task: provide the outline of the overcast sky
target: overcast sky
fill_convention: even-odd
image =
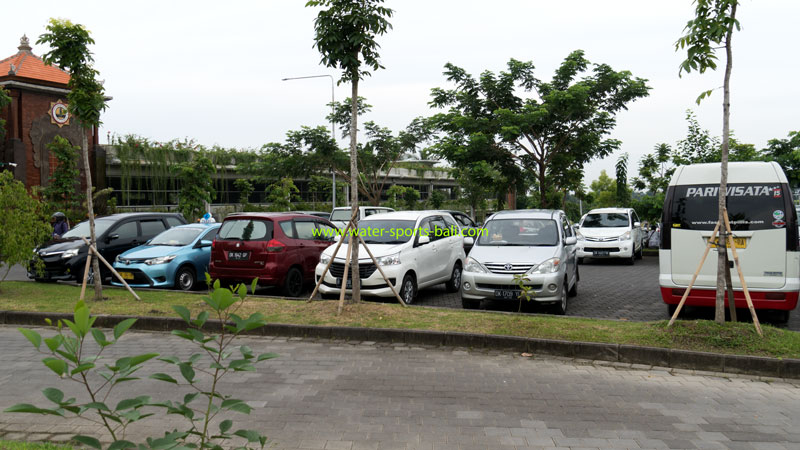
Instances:
[[[101,142],[105,143],[107,134],[136,134],[156,140],[189,137],[204,145],[258,149],[263,143],[284,141],[285,132],[307,125],[324,125],[332,88],[328,78],[282,82],[285,77],[340,73],[319,65],[320,54],[312,47],[314,9],[304,7],[305,0],[220,1],[145,1],[132,2],[39,0],[34,4],[8,1],[3,7],[3,25],[0,29],[0,59],[15,53],[23,32],[35,42],[50,17],[64,17],[88,27],[97,43],[94,47],[96,66],[112,99],[105,114]],[[574,49],[584,49],[588,59],[649,80],[651,96],[637,101],[618,116],[618,125],[610,136],[623,142],[620,152],[585,167],[586,186],[605,169],[612,173],[617,154],[629,152],[633,174],[640,158],[660,142],[674,143],[686,134],[685,110],[694,108],[703,127],[721,135],[721,89],[699,107],[693,102],[701,91],[722,85],[723,71],[678,78],[678,65],[685,55],[674,51],[674,43],[694,10],[690,0],[552,0],[548,1],[520,0],[389,0],[385,4],[395,10],[390,33],[379,38],[381,59],[385,68],[361,83],[360,92],[374,108],[366,118],[394,130],[402,129],[415,117],[433,114],[427,105],[431,88],[447,86],[441,72],[448,61],[476,75],[485,70],[502,71],[510,58],[535,62],[537,77],[548,80],[559,63]],[[800,130],[800,95],[798,47],[800,43],[800,3],[796,0],[743,0],[738,13],[743,29],[733,38],[732,127],[738,139],[762,148],[770,138],[784,138],[790,130]],[[350,96],[349,84],[335,87],[336,101]],[[34,53],[41,55],[46,49],[34,44]]]

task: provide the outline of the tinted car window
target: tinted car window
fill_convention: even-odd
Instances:
[[[556,246],[559,242],[558,226],[555,220],[549,219],[494,219],[487,223],[477,242],[478,245],[497,246]]]
[[[167,217],[166,220],[169,226],[172,227],[184,224],[178,218],[174,217]]]
[[[135,239],[138,235],[138,229],[136,221],[132,221],[123,224],[111,231],[112,234],[118,234],[120,240]]]
[[[140,224],[142,236],[154,236],[160,233],[166,229],[166,228],[162,220],[158,219],[153,220],[149,220],[141,221]]]
[[[215,228],[208,231],[202,236],[200,240],[206,240],[213,241],[216,236],[219,229]]]
[[[733,183],[728,185],[727,205],[730,223],[733,230],[762,230],[786,228],[786,215],[783,190],[779,184],[751,184]],[[718,220],[718,185],[682,185],[675,187],[672,206],[671,229],[713,230]]]
[[[321,240],[332,240],[337,233],[338,235],[337,229],[327,224],[322,222],[318,222],[316,227],[318,227],[316,239]]]
[[[475,226],[471,219],[469,217],[459,214],[458,215],[454,215],[454,217],[462,226],[469,227],[473,227]]]
[[[238,240],[245,241],[268,240],[272,239],[273,233],[273,225],[272,221],[268,221],[253,219],[234,219],[225,221],[219,230],[218,238],[224,240]]]
[[[297,234],[297,239],[310,240],[316,239],[315,238],[316,227],[313,221],[295,221],[295,227]]]
[[[296,238],[295,235],[292,225],[292,221],[291,220],[287,220],[279,223],[281,229],[286,236],[293,239]]]
[[[451,227],[459,228],[457,223],[452,217],[448,216],[442,216],[448,228],[453,228]]]
[[[582,227],[591,228],[605,228],[624,227],[628,227],[630,223],[629,217],[627,213],[593,213],[588,215],[583,219]]]
[[[431,237],[432,240],[437,240],[449,237],[453,230],[448,229],[447,225],[442,217],[437,217],[431,220],[431,224],[434,231]]]
[[[84,221],[76,225],[62,236],[64,238],[79,238],[81,237],[90,238],[90,230],[88,221]],[[100,219],[95,221],[95,228],[96,236],[100,236],[108,230],[116,222],[112,219]]]

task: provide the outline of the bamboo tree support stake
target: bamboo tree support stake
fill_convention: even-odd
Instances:
[[[726,208],[723,208],[723,215],[728,236],[729,244],[731,248],[734,261],[747,304],[751,314],[752,319],[759,336],[763,337],[763,333],[748,290],[747,285],[742,272],[738,258],[736,248],[733,241],[732,232]]]
[[[359,241],[363,244],[365,249],[370,257],[383,278],[391,289],[395,296],[397,298],[401,305],[405,307],[408,306],[398,293],[383,271],[377,260],[373,255],[364,241],[362,236],[358,235]]]
[[[351,259],[353,244],[354,239],[350,238],[345,263],[341,286],[340,287],[340,295],[338,307],[337,311],[337,315],[341,315],[344,305],[344,301],[349,272],[349,267]],[[355,278],[355,274],[350,276]]]
[[[90,245],[89,241],[82,237],[82,240],[86,243],[89,248],[90,252],[94,254],[112,273],[124,286],[134,297],[136,300],[141,301],[141,299],[132,289],[116,270],[113,267],[102,255],[100,255],[96,248]],[[102,275],[99,273],[95,275],[95,283],[102,282]]]
[[[725,276],[725,280],[729,306],[730,318],[730,322],[736,322],[738,321],[735,303],[735,300],[731,277],[730,262],[727,252],[727,245],[725,251],[726,267]]]
[[[355,215],[352,215],[350,220],[344,230],[340,235],[340,239],[332,255],[330,260],[324,269],[319,280],[317,281],[316,285],[307,302],[312,302],[314,297],[318,291],[320,286],[329,270],[343,241],[345,236],[347,236],[348,232],[352,228]]]
[[[667,326],[668,328],[672,326],[674,322],[677,318],[692,288],[707,257],[711,247],[714,245],[715,238],[720,228],[720,224],[718,221],[709,239],[700,262],[677,307]]]
[[[80,300],[84,300],[85,294],[88,278],[89,269],[91,264],[92,256],[91,252],[87,252],[87,257],[84,271],[83,276],[82,285],[81,289]]]

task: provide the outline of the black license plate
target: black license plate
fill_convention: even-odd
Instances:
[[[234,261],[244,261],[249,260],[249,258],[250,252],[244,251],[229,251],[228,254],[228,259]]]
[[[351,289],[352,287],[352,278],[348,278],[347,281],[345,289]],[[342,278],[337,278],[337,283],[336,283],[340,288],[342,284]]]
[[[606,250],[596,250],[594,251],[593,252],[593,256],[608,256],[610,255],[610,251]]]
[[[521,291],[515,290],[495,289],[494,293],[495,299],[506,299],[510,300],[519,298]]]

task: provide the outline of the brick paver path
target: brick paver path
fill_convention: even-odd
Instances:
[[[725,377],[664,369],[530,357],[499,351],[472,351],[465,349],[412,347],[400,344],[259,338],[242,339],[257,352],[274,351],[282,357],[264,363],[257,373],[235,374],[223,384],[222,391],[247,400],[254,408],[251,416],[237,415],[238,425],[268,433],[276,449],[432,449],[625,448],[800,448],[800,387],[779,380],[767,382],[741,377]],[[14,328],[0,325],[1,359],[0,369],[0,405],[2,409],[19,402],[46,404],[39,390],[54,385],[76,395],[75,386],[59,380],[39,363],[40,357]],[[97,433],[97,426],[24,414],[0,414],[0,437],[8,439],[66,439],[74,432]],[[125,353],[152,351],[187,356],[192,350],[180,339],[164,334],[135,332],[128,334],[120,344]],[[137,395],[148,394],[162,400],[176,398],[190,391],[163,383],[148,380],[127,385]],[[136,440],[174,428],[179,420],[172,416],[166,419],[150,420],[128,436]],[[156,362],[150,370],[169,372],[172,366]]]

